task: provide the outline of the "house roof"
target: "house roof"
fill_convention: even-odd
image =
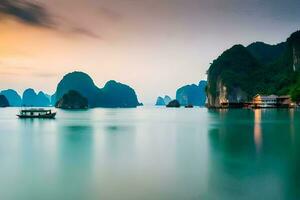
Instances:
[[[254,96],[254,98],[260,97],[260,98],[264,100],[269,100],[276,99],[279,97],[276,95],[270,95],[268,96],[256,94],[258,95]]]

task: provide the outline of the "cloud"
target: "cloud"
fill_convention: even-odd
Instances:
[[[40,4],[36,3],[32,1],[24,0],[0,0],[0,16],[13,17],[18,20],[25,24],[37,26],[50,28],[57,31],[62,31],[66,30],[73,34],[84,35],[84,36],[96,39],[100,39],[100,36],[92,31],[87,29],[80,26],[73,26],[69,24],[65,24],[65,27],[62,27],[62,24],[58,23],[57,19],[61,19],[58,16],[52,16],[45,7]],[[62,19],[60,21],[66,21]]]
[[[97,34],[90,30],[80,27],[73,27],[72,29],[71,27],[71,32],[75,34],[77,34],[85,36],[96,39],[101,39],[101,37]]]
[[[31,2],[24,0],[0,0],[0,14],[2,14],[13,17],[25,23],[32,25],[40,26],[49,27],[53,25],[53,22],[50,15],[44,7],[39,4]]]

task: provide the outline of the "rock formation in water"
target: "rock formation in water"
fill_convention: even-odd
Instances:
[[[171,100],[173,101],[169,102],[170,103],[165,106],[167,107],[172,107],[177,108],[181,106],[179,102],[176,100]]]
[[[10,105],[7,98],[3,95],[0,95],[0,107],[6,107],[10,106]]]
[[[88,102],[87,98],[83,97],[79,92],[72,90],[69,91],[69,92],[63,95],[60,100],[56,103],[55,107],[63,109],[87,109],[88,107]]]
[[[97,94],[99,93],[99,89],[97,87],[94,83],[90,76],[84,73],[80,72],[71,72],[73,73],[66,74],[63,78],[59,83],[56,90],[55,95],[56,101],[60,100],[64,94],[68,93],[71,89],[78,92],[83,96],[88,99],[89,105],[89,106],[94,108],[97,103]]]
[[[213,107],[218,107],[223,103],[227,102],[232,103],[251,101],[252,97],[258,93],[267,95],[270,94],[283,95],[290,94],[294,100],[299,101],[296,97],[300,90],[300,75],[299,71],[300,65],[300,31],[297,31],[290,36],[285,43],[277,45],[271,45],[253,44],[247,47],[247,48],[241,45],[236,45],[226,51],[213,62],[208,71],[208,84],[207,88],[208,106]],[[268,55],[266,60],[264,55]],[[259,46],[259,51],[257,50],[257,46]]]
[[[155,105],[158,106],[165,106],[166,105],[163,98],[159,96],[156,101]]]
[[[205,90],[207,83],[206,81],[200,81],[198,85],[193,84],[191,85],[187,85],[180,88],[176,91],[176,98],[179,102],[180,104],[184,106],[188,105],[199,106],[204,106],[206,101],[206,92]]]
[[[168,105],[172,100],[170,96],[166,95],[165,95],[163,100],[164,100],[165,105]]]
[[[37,95],[36,93],[33,89],[29,88],[24,91],[22,99],[22,106],[33,107],[45,107],[50,106],[50,102],[46,95],[42,92],[40,91]]]
[[[94,83],[90,76],[88,74],[81,72],[73,72],[64,76],[62,80],[58,84],[55,94],[56,102],[65,94],[72,90],[79,92],[83,97],[87,98],[90,107],[123,107],[123,108],[140,106],[140,104],[137,99],[135,92],[132,88],[126,85],[119,83],[115,81],[108,81],[102,89],[98,88]]]
[[[23,94],[22,99],[22,106],[34,106],[36,103],[36,96],[37,96],[34,90],[32,89],[26,89]]]
[[[45,107],[50,106],[50,100],[48,96],[48,94],[47,96],[44,92],[40,91],[37,95],[37,101],[36,99],[37,103],[36,106],[41,107]]]
[[[155,105],[158,106],[164,106],[168,104],[169,104],[170,101],[172,101],[171,97],[170,97],[167,95],[165,95],[164,98],[159,96],[156,101]]]
[[[21,106],[22,102],[22,100],[20,96],[15,90],[9,89],[8,90],[4,90],[0,92],[0,94],[5,96],[6,97],[8,101],[10,106],[14,107],[18,107]]]
[[[99,101],[97,105],[100,107],[116,107],[127,108],[136,107],[140,105],[140,103],[138,102],[136,94],[134,90],[130,87],[124,84],[111,80],[106,83],[104,87],[100,90],[99,98],[98,96]]]

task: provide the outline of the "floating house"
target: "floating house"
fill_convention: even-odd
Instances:
[[[271,95],[267,96],[256,94],[258,95],[254,96],[252,101],[253,107],[258,108],[266,108],[277,107],[277,100],[278,96],[274,95]]]
[[[252,103],[252,107],[257,108],[286,108],[291,107],[294,105],[289,95],[282,96],[272,95],[266,96],[257,94],[257,95],[253,97]]]

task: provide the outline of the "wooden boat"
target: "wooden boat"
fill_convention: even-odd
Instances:
[[[54,119],[56,115],[56,112],[52,112],[52,110],[48,109],[22,109],[19,114],[16,115],[20,118],[33,118],[50,119]]]
[[[191,108],[195,107],[191,104],[189,104],[184,107],[186,108]]]

